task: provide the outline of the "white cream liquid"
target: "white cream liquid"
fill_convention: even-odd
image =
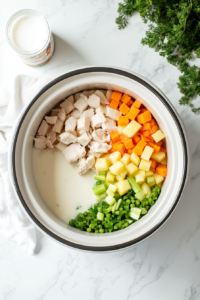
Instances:
[[[42,19],[36,16],[29,15],[25,15],[18,18],[13,25],[11,31],[12,29],[11,35],[13,42],[17,48],[23,51],[33,51],[39,48],[40,47],[42,47],[45,42],[46,37],[47,33],[46,25]]]
[[[53,153],[49,151],[50,152],[42,153],[41,151],[34,148],[33,151],[33,167],[35,180],[38,188],[42,197],[51,210],[61,219],[66,222],[73,218],[80,212],[86,211],[89,207],[95,203],[94,196],[92,190],[92,186],[94,183],[94,173],[92,170],[88,172],[82,176],[78,175],[76,167],[66,161],[62,153],[60,152]],[[80,205],[82,207],[77,210],[76,208]]]

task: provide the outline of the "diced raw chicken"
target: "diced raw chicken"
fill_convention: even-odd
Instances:
[[[38,135],[41,136],[45,136],[47,133],[50,127],[50,125],[44,120],[43,120],[38,130]]]
[[[100,152],[96,152],[90,149],[87,153],[88,156],[93,156],[98,158],[102,156],[104,154]]]
[[[78,109],[81,113],[85,110],[86,110],[86,109],[88,106],[87,102],[86,102],[81,96],[77,102],[75,102],[74,107]]]
[[[100,97],[96,96],[98,95],[92,94],[89,98],[87,102],[90,107],[97,108],[100,106]]]
[[[64,122],[66,118],[66,113],[65,109],[61,108],[60,110],[59,108],[58,117],[59,119]]]
[[[76,143],[77,141],[77,137],[72,134],[68,132],[65,132],[61,134],[60,137],[60,142],[62,142],[64,144],[68,145],[72,143]]]
[[[64,144],[60,142],[58,144],[57,143],[55,147],[62,152],[66,149],[67,146]]]
[[[87,110],[86,110],[81,114],[81,118],[84,117],[88,117],[90,120],[94,115],[94,110],[95,109],[91,108]]]
[[[107,119],[106,122],[103,123],[102,128],[103,130],[109,132],[109,133],[112,132],[117,131],[116,121],[115,123],[115,121],[108,118],[105,119]]]
[[[58,118],[57,116],[45,116],[45,119],[48,124],[53,125],[55,124]]]
[[[99,98],[100,96],[100,103],[105,105],[108,104],[109,104],[109,102],[102,91],[98,90],[96,90],[94,94],[98,96]]]
[[[89,134],[86,132],[82,132],[80,136],[78,137],[78,141],[81,145],[85,147],[85,145],[86,147],[91,140],[91,138],[90,134]]]
[[[100,90],[104,95],[105,97],[106,95],[107,90]]]
[[[75,101],[75,102],[78,101],[79,97],[80,98],[81,93],[78,93],[74,95]]]
[[[78,120],[77,127],[78,131],[82,131],[81,130],[85,131],[89,131],[90,127],[90,119],[88,117],[84,117],[79,119]]]
[[[46,143],[47,147],[51,149],[55,148],[54,147],[52,143],[49,138],[47,138]]]
[[[74,103],[74,95],[72,95],[66,99],[71,102],[73,105]]]
[[[106,116],[112,119],[117,121],[122,114],[122,113],[117,110],[110,108],[112,107],[107,106],[106,109]]]
[[[78,109],[74,109],[70,114],[70,116],[75,118],[78,119],[80,118],[81,114],[81,113]]]
[[[84,91],[82,92],[87,98],[91,95],[90,91]]]
[[[77,124],[77,119],[72,116],[73,117],[71,117],[65,121],[65,131],[68,132],[73,133],[75,131]]]
[[[34,138],[35,146],[35,148],[42,150],[46,148],[46,137],[42,136],[36,136],[36,138]]]
[[[96,113],[100,113],[100,112],[104,114],[105,116],[106,112],[106,106],[104,105],[100,105],[100,107],[96,109]]]
[[[104,115],[100,112],[100,113],[94,115],[91,119],[92,127],[95,128],[101,127],[104,122],[106,122],[106,119]]]
[[[87,161],[90,168],[92,168],[94,166],[95,162],[95,156],[94,155],[90,155],[87,157]]]
[[[87,103],[88,98],[84,93],[80,93],[80,97],[83,98]]]
[[[71,144],[70,146],[66,147],[66,148],[63,152],[64,155],[67,161],[70,163],[76,162],[77,160],[85,156],[86,154],[85,148],[80,145],[79,143],[74,143],[76,144]]]
[[[112,91],[111,90],[107,90],[106,95],[107,101],[108,99],[109,103],[112,95]]]
[[[106,143],[101,143],[92,141],[88,146],[89,148],[95,152],[99,152],[106,153],[111,149],[111,145],[109,145]]]
[[[46,137],[49,135],[52,130],[53,126],[54,125],[49,125],[49,128],[46,134]]]
[[[54,108],[56,109],[52,109],[51,112],[51,116],[57,116],[59,112],[59,108]]]
[[[52,130],[58,133],[61,133],[62,130],[64,125],[64,122],[59,119],[58,119]]]
[[[90,168],[90,167],[86,159],[85,158],[81,158],[78,162],[78,174],[81,175],[82,175],[87,172]]]
[[[110,135],[106,133],[101,129],[96,129],[98,130],[94,130],[92,134],[92,137],[94,141],[100,142],[102,143],[111,141],[110,140]]]
[[[51,141],[52,145],[56,140],[57,138],[56,137],[56,132],[55,132],[51,130],[51,132],[47,135],[47,139]]]
[[[65,109],[66,114],[70,113],[74,108],[74,106],[67,98],[65,101],[60,104],[60,107],[64,109]]]

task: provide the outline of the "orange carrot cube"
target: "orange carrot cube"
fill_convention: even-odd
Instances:
[[[130,108],[124,103],[120,106],[119,111],[124,115],[125,115],[129,112]]]
[[[136,108],[132,105],[132,108],[131,106],[130,110],[126,115],[126,117],[132,120],[134,120],[138,114],[139,114],[140,110]]]
[[[120,141],[120,137],[118,133],[119,132],[114,132],[110,133],[110,136],[113,143],[115,143],[119,141]]]
[[[118,104],[120,103],[114,100],[111,100],[110,104],[109,105],[111,108],[116,109],[118,108]]]
[[[135,103],[131,100],[129,100],[126,104],[128,105],[126,106],[130,106],[129,107],[133,105],[131,104]]]
[[[128,103],[131,98],[131,97],[126,94],[123,94],[122,98],[121,99],[122,102],[126,104]]]
[[[140,108],[140,107],[142,103],[136,100],[133,104],[134,107],[139,108]]]
[[[124,142],[125,148],[128,149],[133,148],[134,144],[133,143],[132,138],[129,138],[128,140]]]
[[[150,112],[151,111],[146,110],[148,111],[146,111],[141,114],[137,116],[137,120],[139,124],[143,124],[149,122],[151,120],[152,116]]]
[[[121,98],[122,94],[122,93],[114,91],[111,96],[111,99],[117,101],[118,103]]]
[[[118,120],[118,126],[127,126],[129,123],[129,119],[128,118],[124,116],[120,116]]]

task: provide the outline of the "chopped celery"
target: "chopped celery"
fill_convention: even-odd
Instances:
[[[105,193],[97,195],[96,194],[95,200],[98,202],[106,198],[107,196],[107,194]]]
[[[108,188],[108,190],[113,191],[111,192],[116,192],[117,188],[117,187],[112,184],[110,184]]]
[[[98,212],[97,215],[97,220],[103,221],[104,217],[104,214],[100,212]]]
[[[104,175],[99,175],[101,174],[97,175],[99,174],[95,174],[94,179],[96,180],[105,181],[106,180],[106,176]]]
[[[108,195],[105,199],[106,202],[111,206],[116,202],[114,198],[112,196]]]
[[[97,185],[92,188],[93,191],[95,195],[98,195],[103,193],[107,190],[106,189],[104,184],[99,184],[101,185]]]
[[[100,170],[99,175],[106,175],[106,171],[101,171]]]
[[[108,189],[106,192],[106,194],[111,196],[114,197],[114,192]]]
[[[147,183],[150,187],[155,185],[155,180],[154,176],[149,176],[151,177],[147,177],[146,181],[147,179]]]
[[[107,208],[107,210],[106,208],[104,212],[107,214],[112,211],[113,207],[114,206],[111,206]]]
[[[126,220],[129,224],[133,223],[133,220],[129,219],[126,219]]]
[[[108,187],[109,189],[109,185],[112,183],[105,181],[105,183],[104,183],[107,189]]]
[[[139,184],[137,183],[136,182],[134,178],[130,176],[127,177],[127,178],[131,187],[135,193],[137,193],[141,191],[141,188]]]
[[[141,208],[141,215],[147,214],[148,211],[144,208]]]
[[[140,208],[134,207],[135,208],[131,208],[129,215],[132,219],[138,220],[140,218],[141,210]]]
[[[119,199],[116,206],[116,210],[118,210],[120,205],[122,201],[122,199]]]
[[[145,198],[145,195],[143,191],[141,191],[135,194],[135,198],[141,201]]]
[[[114,213],[115,212],[117,204],[117,202],[115,202],[114,206],[113,204],[112,213]]]

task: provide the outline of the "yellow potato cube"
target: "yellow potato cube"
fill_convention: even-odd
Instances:
[[[119,182],[117,182],[113,185],[115,185],[117,189],[116,191],[118,192],[118,186]]]
[[[138,156],[134,153],[132,153],[130,159],[131,161],[134,165],[138,166],[140,162],[140,160],[139,156]]]
[[[129,171],[125,170],[121,173],[120,174],[120,175],[124,180],[126,176],[128,172]]]
[[[142,189],[145,195],[149,194],[150,192],[151,194],[151,190],[148,184],[147,183],[143,183],[141,186]]]
[[[109,168],[112,174],[116,175],[120,175],[120,172],[121,174],[124,170],[124,165],[119,161],[118,161],[115,163]]]
[[[153,176],[155,174],[151,171],[146,171],[145,173],[145,177]]]
[[[117,129],[119,134],[121,134],[123,130],[126,126],[118,126],[118,128]]]
[[[120,175],[117,175],[116,178],[119,183],[121,181],[125,179]]]
[[[140,129],[142,127],[139,123],[134,120],[133,120],[123,129],[122,133],[123,133],[129,137],[133,137]]]
[[[165,157],[161,162],[160,160],[160,164],[167,165],[167,156],[165,156]]]
[[[158,162],[162,162],[160,161],[164,160],[165,156],[166,156],[165,153],[161,152],[157,152],[159,153],[153,153],[151,157]]]
[[[140,176],[144,177],[144,180],[146,176],[146,172],[142,170],[138,169],[138,170],[135,175],[136,177],[136,175],[140,175]]]
[[[139,167],[137,167],[132,163],[131,163],[126,166],[125,167],[128,172],[128,175],[131,176],[132,176],[137,172],[138,168]]]
[[[114,182],[115,178],[116,177],[112,174],[110,173],[112,172],[108,172],[106,176],[106,181],[110,182]]]
[[[163,139],[164,137],[165,139],[165,136],[161,130],[159,130],[155,132],[152,136],[156,143],[157,143]]]
[[[154,151],[154,149],[152,147],[146,146],[143,151],[141,157],[143,159],[147,160],[148,161],[149,160],[151,156]]]
[[[111,153],[110,156],[110,160],[112,164],[113,164],[120,160],[121,158],[121,153],[118,151]]]
[[[156,184],[158,184],[162,182],[163,182],[164,178],[164,177],[156,173],[154,173],[154,176]]]
[[[136,182],[139,184],[144,183],[145,179],[144,177],[140,175],[136,175],[135,178]]]
[[[103,171],[107,171],[109,168],[110,164],[109,160],[108,160],[104,158],[97,158],[95,165],[95,169],[99,172]]]
[[[125,153],[123,157],[123,159],[122,157],[120,161],[125,165],[125,166],[129,164],[130,162],[130,154]]]
[[[129,189],[131,189],[131,187],[128,181],[129,180],[122,180],[124,181],[120,181],[118,184],[118,191],[120,195],[123,195],[128,192]]]
[[[140,163],[139,168],[140,169],[144,171],[149,171],[150,170],[151,162],[152,161],[147,161],[143,159],[142,159]]]
[[[105,154],[100,157],[103,158],[104,158],[110,161],[110,154],[108,153]]]

